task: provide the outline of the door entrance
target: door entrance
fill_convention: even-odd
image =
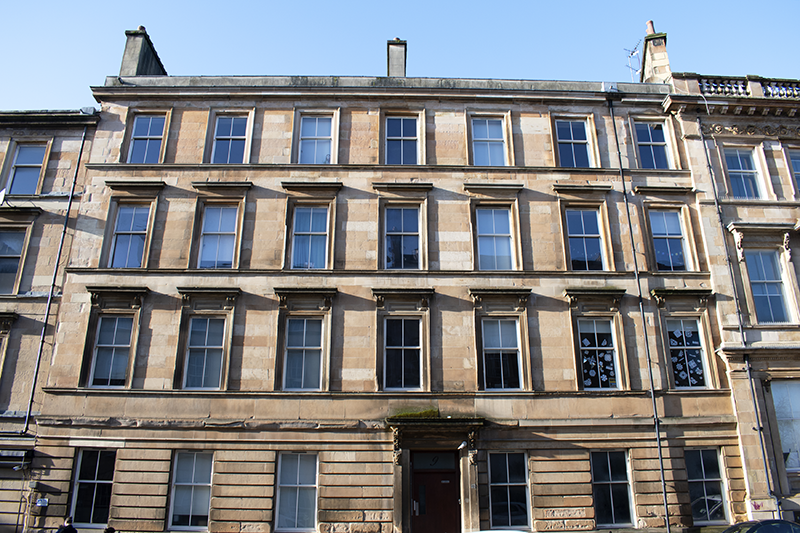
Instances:
[[[413,452],[412,457],[412,486],[411,533],[460,533],[460,500],[458,463],[455,452]]]

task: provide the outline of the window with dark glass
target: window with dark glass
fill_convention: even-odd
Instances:
[[[707,522],[725,522],[725,502],[723,494],[723,486],[717,451],[713,449],[706,449],[702,450],[685,450],[685,459],[692,513],[695,524]]]
[[[630,490],[626,454],[620,451],[591,452],[592,480],[596,524],[600,526],[624,526],[632,524]]]
[[[745,256],[750,282],[751,289],[755,305],[756,316],[759,323],[784,323],[788,321],[781,270],[777,251],[746,251]]]
[[[587,168],[590,166],[589,157],[589,147],[586,132],[586,125],[584,121],[578,121],[556,120],[556,128],[559,156],[559,165],[562,167],[568,167]]]
[[[612,322],[608,320],[578,319],[579,350],[582,374],[583,389],[618,389],[617,358],[614,343],[614,337],[612,331]]]
[[[667,320],[669,347],[674,382],[676,387],[704,387],[706,383],[703,352],[697,320],[691,319],[678,319],[674,320]]]
[[[217,164],[240,164],[244,162],[244,156],[245,148],[248,117],[244,116],[221,115],[217,116],[212,157],[212,163]]]
[[[667,156],[667,147],[663,124],[655,123],[636,123],[635,126],[640,159],[640,168],[647,169],[669,169],[669,162]]]
[[[17,144],[12,166],[10,170],[10,176],[6,184],[7,193],[11,195],[32,195],[36,194],[47,148],[46,143],[28,144]]]
[[[117,216],[114,231],[110,263],[110,268],[136,268],[143,267],[142,263],[149,219],[149,206],[142,206],[120,205],[117,211]]]
[[[184,387],[190,389],[220,389],[223,362],[225,319],[219,318],[193,317],[190,323],[189,338]]]
[[[80,451],[78,462],[77,475],[75,482],[75,493],[72,516],[75,524],[104,525],[108,523],[116,454],[115,451],[86,449]]]
[[[604,261],[602,249],[602,241],[598,219],[598,210],[567,209],[566,213],[570,261],[572,270],[604,270]]]
[[[686,271],[686,266],[683,238],[679,212],[675,211],[650,211],[650,222],[657,267],[659,271]]]
[[[421,320],[417,318],[386,318],[385,323],[385,330],[384,337],[385,345],[384,358],[385,377],[384,386],[388,389],[420,389],[421,377]]]
[[[419,245],[419,209],[415,207],[387,207],[385,211],[385,237],[386,255],[385,262],[387,269],[416,269],[420,268]]]
[[[165,116],[140,115],[135,118],[130,145],[128,163],[145,164],[155,164],[159,162],[160,155],[165,122]]]
[[[178,452],[175,457],[174,465],[172,491],[172,504],[170,525],[177,529],[194,529],[207,528],[209,517],[213,460],[213,454],[200,452]]]
[[[518,526],[527,529],[528,525],[527,471],[524,453],[489,453],[490,511],[491,527],[494,528]]]
[[[91,385],[95,387],[121,387],[125,385],[129,363],[133,318],[129,316],[116,316],[102,315],[99,320],[94,356]]]
[[[483,358],[484,383],[486,389],[521,389],[520,366],[520,350],[518,330],[518,321],[514,319],[482,319],[482,328]]]
[[[397,165],[414,165],[418,163],[417,148],[418,143],[417,122],[417,118],[411,117],[386,117],[386,164]]]
[[[12,294],[15,290],[18,271],[20,267],[20,262],[23,252],[23,248],[25,240],[25,231],[18,231],[5,230],[0,232],[0,294]]]

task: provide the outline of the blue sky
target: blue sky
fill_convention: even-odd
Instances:
[[[667,47],[673,71],[740,76],[751,74],[780,78],[800,78],[795,26],[800,14],[800,0],[773,0],[766,4],[749,1],[675,0],[669,2],[559,1],[489,1],[465,0],[458,2],[399,0],[394,2],[300,0],[276,2],[138,0],[131,2],[45,0],[26,2],[8,2],[2,7],[0,109],[74,109],[95,104],[88,86],[104,84],[105,76],[118,74],[125,41],[124,31],[145,25],[170,75],[346,75],[381,76],[386,74],[386,41],[397,36],[408,41],[408,77],[436,77],[630,81],[626,49],[631,49],[644,37],[646,20],[654,19],[656,31],[668,33]]]

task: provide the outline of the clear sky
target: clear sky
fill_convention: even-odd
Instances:
[[[0,28],[0,109],[74,109],[95,104],[88,86],[104,84],[105,76],[118,74],[125,41],[124,31],[144,24],[169,74],[174,75],[331,75],[386,76],[386,40],[398,37],[408,41],[408,77],[435,77],[631,81],[626,50],[633,49],[645,34],[646,20],[653,19],[656,31],[668,33],[667,47],[673,71],[738,76],[753,74],[777,78],[800,78],[796,23],[800,18],[800,0],[772,0],[766,3],[738,0],[607,1],[599,0],[524,1],[350,0],[238,1],[176,0],[94,1],[34,0],[26,2],[3,1]]]

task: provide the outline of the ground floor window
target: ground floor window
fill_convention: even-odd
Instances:
[[[289,453],[280,455],[279,468],[278,506],[277,530],[314,530],[316,525],[317,469],[317,456],[313,454],[295,454]]]
[[[593,492],[596,522],[598,526],[632,525],[630,489],[626,453],[622,451],[602,451],[591,453]]]
[[[73,515],[76,524],[107,524],[109,513],[116,453],[114,450],[81,450],[79,457],[75,487]]]
[[[491,453],[489,457],[491,527],[528,526],[527,483],[527,471],[524,453]]]

